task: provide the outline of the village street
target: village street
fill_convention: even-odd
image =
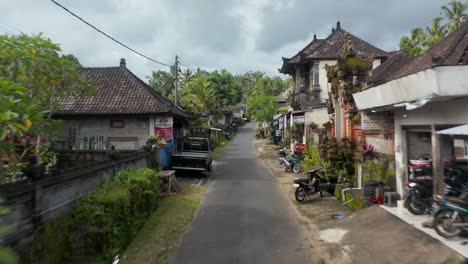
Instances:
[[[192,224],[181,238],[180,247],[175,251],[174,263],[310,263],[317,258],[310,255],[310,245],[306,241],[304,235],[306,231],[296,220],[296,213],[287,197],[282,193],[280,185],[276,178],[271,175],[270,171],[262,166],[254,147],[253,142],[255,123],[249,123],[244,127],[240,129],[239,134],[226,148],[221,158],[216,161],[216,166],[207,184],[209,189]]]

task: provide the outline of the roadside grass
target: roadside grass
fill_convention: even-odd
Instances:
[[[215,148],[212,153],[213,160],[214,159],[219,158],[223,152],[226,145],[228,145],[234,138],[233,136],[233,138],[229,140],[224,137],[222,137],[220,141],[221,141],[219,145],[215,147]]]
[[[162,264],[169,263],[171,255],[178,245],[180,235],[185,231],[191,222],[200,203],[205,187],[199,186],[182,185],[182,191],[175,196],[165,197],[158,208],[153,212],[135,238],[126,250],[120,259],[120,263],[127,264],[138,264],[145,263]]]

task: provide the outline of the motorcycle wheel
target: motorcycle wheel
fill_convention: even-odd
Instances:
[[[413,198],[414,197],[410,197],[412,196],[408,197],[406,201],[405,200],[406,207],[412,214],[416,215],[420,215],[424,214],[425,210],[425,208],[417,203]]]
[[[448,238],[452,238],[458,236],[461,232],[461,228],[457,227],[454,227],[453,224],[458,223],[462,223],[460,216],[458,216],[454,219],[452,219],[452,215],[453,211],[449,210],[442,210],[438,212],[437,212],[434,218],[433,223],[433,227],[438,234],[443,237]]]
[[[296,163],[293,168],[293,172],[297,174],[300,173],[301,169],[301,167],[299,163]]]
[[[305,191],[303,187],[298,187],[295,191],[295,197],[297,202],[301,203],[305,200],[306,196],[306,195]]]

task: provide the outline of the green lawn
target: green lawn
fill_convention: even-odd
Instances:
[[[180,236],[187,228],[191,222],[198,207],[205,187],[199,186],[182,185],[182,191],[175,196],[171,196],[164,198],[159,207],[152,214],[122,256],[120,263],[127,264],[155,263],[160,264],[169,262],[171,255],[177,246]]]

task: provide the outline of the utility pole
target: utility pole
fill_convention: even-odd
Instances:
[[[179,62],[179,58],[176,54],[175,59],[175,81],[174,79],[175,98],[174,102],[176,106],[179,106],[178,99],[178,76],[179,68],[178,66]]]

